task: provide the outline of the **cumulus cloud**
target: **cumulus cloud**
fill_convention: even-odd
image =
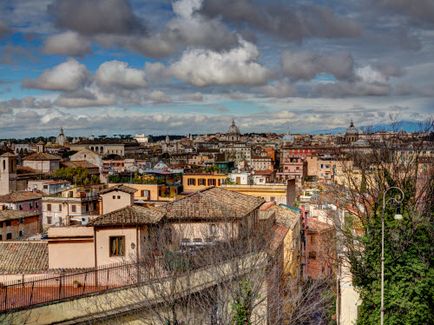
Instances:
[[[47,99],[41,99],[29,96],[28,97],[20,98],[14,98],[9,100],[3,101],[0,102],[0,108],[6,109],[8,108],[12,109],[19,108],[51,108],[53,105],[51,100]]]
[[[50,14],[54,17],[57,27],[75,31],[85,35],[108,34],[127,34],[140,32],[144,32],[144,27],[133,11],[127,0],[94,0],[90,1],[86,0],[57,0],[47,7]]]
[[[430,24],[434,24],[434,2],[431,0],[414,0],[410,1],[406,0],[381,0],[375,2],[376,4],[400,14],[408,16],[419,22],[425,22]]]
[[[115,46],[119,46],[153,57],[163,57],[171,54],[180,48],[191,47],[204,47],[216,50],[220,50],[229,48],[237,44],[237,34],[231,31],[218,19],[210,19],[199,14],[195,11],[200,8],[203,0],[179,0],[172,4],[173,10],[175,17],[169,20],[162,30],[145,35],[139,34],[99,34],[95,36],[95,39],[104,46],[108,47]]]
[[[69,91],[73,91],[85,85],[89,78],[89,74],[87,68],[74,59],[69,59],[69,60],[43,72],[37,79],[23,81],[23,87],[50,90]]]
[[[356,82],[341,81],[341,82],[322,84],[314,87],[313,91],[315,95],[323,97],[337,98],[342,97],[349,97],[372,96],[385,96],[390,94],[391,88],[389,84],[385,83],[376,82],[368,83],[370,82],[354,81]]]
[[[72,92],[66,92],[61,94],[54,102],[57,106],[62,107],[71,108],[86,107],[107,106],[112,105],[116,103],[116,97],[111,94],[107,94],[103,93],[96,89],[82,89]]]
[[[76,32],[68,31],[63,33],[51,36],[44,42],[44,46],[43,51],[47,54],[56,54],[72,56],[83,56],[83,55],[91,52],[90,41]]]
[[[217,17],[221,16],[225,19],[233,23],[242,24],[248,24],[252,27],[287,40],[301,40],[307,37],[337,38],[342,37],[358,37],[361,33],[361,29],[359,25],[353,21],[344,17],[337,16],[329,8],[311,5],[312,6],[293,6],[283,3],[273,3],[265,2],[261,4],[248,0],[205,0],[199,12],[210,17]]]
[[[203,95],[199,92],[195,92],[197,93],[192,93],[183,95],[182,98],[182,99],[187,101],[202,102],[204,99]]]
[[[387,77],[377,70],[368,65],[369,66],[366,66],[355,69],[355,73],[357,78],[366,83],[386,83],[387,81]]]
[[[145,71],[128,67],[128,63],[119,61],[109,61],[100,65],[95,75],[95,79],[98,85],[105,87],[117,87],[130,89],[147,87],[147,83],[145,79]]]
[[[237,84],[244,85],[256,85],[265,83],[270,73],[265,67],[256,62],[259,56],[259,52],[255,45],[241,39],[239,47],[226,51],[220,52],[204,49],[190,49],[185,51],[179,60],[170,66],[170,71],[179,79],[200,87],[211,85],[233,85]]]
[[[294,86],[290,84],[288,80],[280,80],[282,81],[277,81],[262,87],[260,89],[264,94],[265,96],[270,97],[282,98],[296,96],[297,92]]]
[[[157,103],[167,103],[171,102],[171,98],[162,91],[158,90],[156,90],[149,93],[148,98],[149,99],[154,102]]]
[[[310,80],[320,73],[328,73],[333,75],[336,79],[343,80],[350,79],[353,75],[353,57],[348,53],[341,53],[319,54],[308,52],[294,52],[285,51],[282,55],[282,67],[284,74],[294,80]]]

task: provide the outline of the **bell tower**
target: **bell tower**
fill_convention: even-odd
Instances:
[[[17,178],[16,169],[16,157],[14,154],[6,152],[0,156],[0,195],[5,195],[10,193],[16,191],[16,182]]]

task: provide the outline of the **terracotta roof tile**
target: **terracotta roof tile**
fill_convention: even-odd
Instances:
[[[7,220],[18,219],[32,216],[36,216],[40,215],[40,212],[36,210],[34,211],[29,211],[11,210],[0,210],[0,222],[3,221]]]
[[[37,161],[56,160],[60,160],[62,159],[60,156],[54,155],[48,153],[36,152],[38,153],[33,153],[27,156],[22,160],[27,161]]]
[[[184,198],[168,203],[163,206],[156,208],[164,212],[165,216],[169,219],[217,219],[240,218],[245,216],[255,209],[262,205],[265,201],[260,198],[231,191],[216,187],[210,188],[196,192]]]
[[[21,191],[19,192],[15,192],[1,196],[0,197],[0,202],[3,203],[13,203],[31,200],[35,200],[43,198],[42,197],[42,193],[35,191]]]
[[[5,242],[0,242],[0,273],[9,273],[11,274],[16,273],[30,273],[48,270],[48,247],[47,242],[26,241],[14,242],[7,241]]]
[[[133,205],[103,215],[96,218],[88,224],[91,226],[103,226],[126,225],[131,226],[149,224],[155,224],[159,222],[163,216],[163,213],[155,209],[139,206]]]
[[[98,193],[102,194],[109,193],[109,192],[116,191],[121,191],[126,193],[133,194],[137,191],[137,189],[130,187],[129,187],[125,185],[121,184],[103,190]]]

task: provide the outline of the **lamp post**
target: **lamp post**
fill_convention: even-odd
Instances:
[[[382,213],[381,218],[382,228],[381,251],[381,315],[380,324],[383,325],[384,323],[384,232],[385,228],[384,221],[384,216],[386,205],[389,201],[393,201],[394,203],[398,204],[402,202],[404,198],[404,193],[399,187],[393,186],[388,188],[383,192]],[[391,190],[398,190],[400,193],[395,196],[390,198],[386,201],[386,194]],[[402,219],[402,215],[396,214],[394,218],[398,220]]]

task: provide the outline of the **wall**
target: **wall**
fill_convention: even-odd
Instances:
[[[6,226],[6,221],[0,222],[0,235],[2,241],[6,240],[8,232],[12,234],[12,240],[19,240],[36,234],[40,232],[40,227],[39,216],[34,216],[30,217],[25,217],[22,224],[19,219],[10,220],[10,226]],[[20,235],[20,231],[22,231],[22,238]]]
[[[239,227],[237,222],[198,222],[194,223],[192,222],[190,223],[172,223],[170,227],[173,230],[172,237],[174,244],[180,243],[181,239],[185,238],[189,238],[191,240],[194,238],[200,238],[204,241],[208,237],[212,237],[211,228],[211,224],[216,225],[215,239],[220,240],[227,240],[231,238],[238,238],[238,233]]]
[[[134,262],[136,259],[136,246],[133,250],[131,244],[137,245],[136,236],[136,228],[112,229],[98,228],[100,229],[96,229],[96,252],[97,264],[98,266],[129,261],[133,260]],[[125,236],[125,256],[121,257],[114,256],[110,258],[110,250],[109,237],[112,236]]]
[[[287,189],[285,184],[267,184],[263,185],[224,185],[223,187],[224,189],[233,191],[248,195],[250,195],[263,198],[267,201],[273,201],[277,204],[287,204]]]
[[[211,186],[220,186],[225,183],[228,176],[219,174],[186,174],[182,176],[182,181],[184,192],[193,192],[204,189]],[[196,180],[194,184],[189,183],[189,179]],[[200,179],[203,183],[199,184]]]
[[[101,194],[100,195],[102,202],[102,214],[104,214],[132,205],[134,200],[132,194],[126,193],[122,191],[116,190],[114,190],[107,193]]]

